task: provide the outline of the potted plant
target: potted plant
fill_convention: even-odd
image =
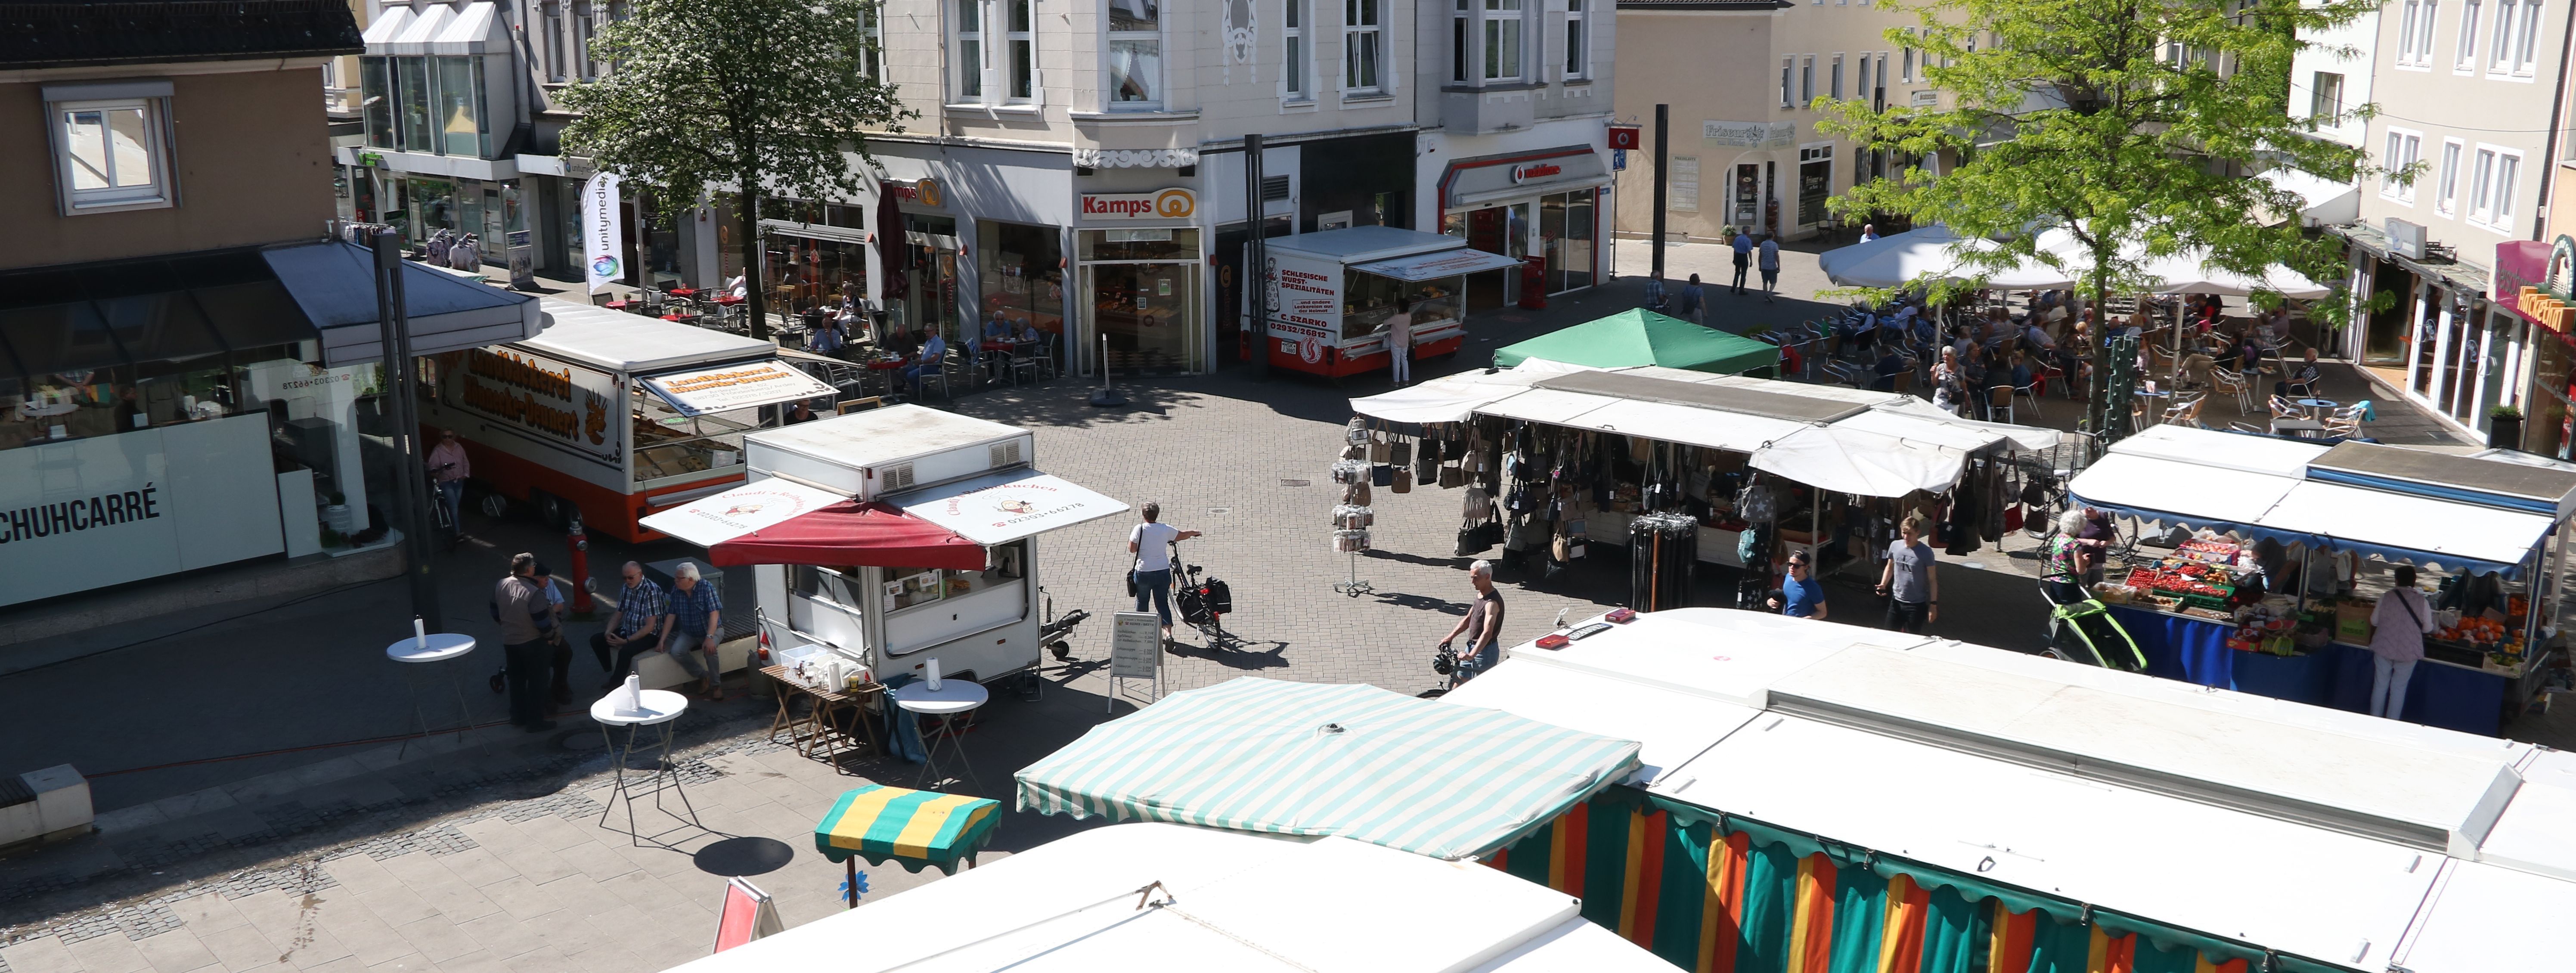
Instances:
[[[2506,404],[2493,407],[2489,413],[2488,446],[2492,448],[2511,449],[2520,449],[2524,416],[2517,406]]]

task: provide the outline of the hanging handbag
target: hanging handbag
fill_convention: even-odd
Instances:
[[[1369,467],[1368,477],[1370,485],[1377,487],[1387,487],[1393,485],[1394,467],[1380,462]]]
[[[1461,487],[1464,482],[1464,473],[1458,465],[1443,465],[1438,468],[1437,475],[1438,486],[1443,489],[1451,489]]]
[[[1426,450],[1417,454],[1414,460],[1415,481],[1426,486],[1433,485],[1437,480],[1443,468],[1439,462],[1437,455]]]
[[[1365,480],[1346,484],[1342,500],[1343,504],[1355,506],[1371,506],[1371,488]]]
[[[1353,417],[1346,428],[1346,442],[1353,444],[1366,444],[1371,440],[1372,435],[1365,418],[1361,417]]]
[[[1389,445],[1388,450],[1389,455],[1385,461],[1396,466],[1410,466],[1413,460],[1413,447],[1410,442],[1399,440]]]
[[[1405,494],[1410,492],[1413,481],[1413,471],[1405,466],[1385,467],[1392,470],[1390,492],[1397,494]]]
[[[1383,441],[1373,441],[1367,445],[1368,458],[1371,463],[1382,464],[1389,462],[1391,448],[1389,444]]]
[[[1362,462],[1366,461],[1367,449],[1363,444],[1347,444],[1340,453],[1339,459],[1343,461]]]

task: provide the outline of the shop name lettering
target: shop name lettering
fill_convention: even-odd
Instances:
[[[570,369],[558,372],[548,371],[527,360],[513,356],[478,350],[469,354],[468,367],[469,373],[560,400],[570,401],[572,387]]]
[[[148,482],[140,490],[106,493],[82,500],[78,499],[11,510],[0,523],[0,544],[64,534],[161,517],[157,507],[157,487]]]
[[[778,370],[765,367],[696,375],[664,383],[673,394],[683,394],[711,389],[778,381],[789,377]]]
[[[469,352],[461,397],[468,407],[573,441],[581,431],[578,419],[569,408],[561,408],[540,401],[540,397],[570,401],[572,389],[569,368],[560,372],[547,371],[524,359],[485,351]],[[512,387],[525,390],[514,394]]]
[[[1155,213],[1154,201],[1150,198],[1124,198],[1091,196],[1087,195],[1082,198],[1083,215],[1151,216]]]
[[[1289,270],[1282,270],[1279,274],[1281,289],[1302,291],[1331,297],[1337,294],[1329,278],[1324,275],[1301,271]]]

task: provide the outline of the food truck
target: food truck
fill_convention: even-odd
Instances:
[[[426,428],[455,430],[467,448],[474,476],[500,495],[534,506],[550,524],[562,526],[577,512],[586,528],[632,543],[661,537],[636,523],[648,513],[725,490],[743,481],[743,433],[777,421],[760,407],[835,394],[832,388],[779,360],[775,344],[723,332],[568,302],[545,300],[545,327],[531,339],[432,356],[419,414]]]
[[[1128,505],[1035,469],[1033,436],[1023,429],[908,404],[747,434],[743,439],[750,482],[646,518],[644,527],[706,547],[716,567],[751,565],[766,636],[790,656],[816,646],[877,680],[923,669],[935,657],[944,676],[991,682],[1034,668],[1041,658],[1041,605],[1035,535],[1125,512]]]
[[[1521,266],[1517,259],[1470,249],[1462,238],[1379,226],[1363,226],[1272,239],[1266,242],[1269,265],[1266,287],[1271,365],[1333,378],[1389,368],[1385,323],[1399,300],[1410,300],[1412,353],[1416,359],[1451,353],[1463,346],[1466,274]]]

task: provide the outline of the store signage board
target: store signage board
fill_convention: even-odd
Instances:
[[[1794,122],[1748,122],[1705,120],[1703,124],[1703,142],[1711,146],[1753,148],[1785,148],[1794,145],[1796,140],[1796,126]]]
[[[1196,216],[1196,196],[1192,190],[1176,187],[1145,193],[1113,194],[1082,193],[1079,200],[1079,216],[1088,221],[1139,220],[1187,220]]]
[[[0,586],[0,605],[15,604],[284,552],[285,544],[266,412],[157,427],[0,451],[0,555],[10,566],[11,585]]]
[[[728,541],[849,499],[845,495],[772,477],[641,518],[639,525],[706,548]]]
[[[777,360],[765,360],[654,376],[643,379],[643,384],[684,416],[695,416],[836,394],[833,389],[802,371]]]
[[[623,462],[625,430],[608,420],[619,397],[618,380],[614,375],[572,363],[503,346],[462,352],[461,366],[440,369],[441,403],[492,421],[491,425],[539,442],[563,447],[603,463],[616,464]]]
[[[1161,623],[1159,616],[1151,612],[1121,612],[1112,613],[1110,678],[1113,684],[1104,705],[1104,712],[1114,711],[1118,679],[1139,679],[1152,681],[1156,688],[1156,699],[1160,694]]]
[[[1121,513],[1131,508],[1125,503],[1059,478],[1023,467],[893,497],[888,501],[909,515],[947,529],[980,545],[993,546]]]

